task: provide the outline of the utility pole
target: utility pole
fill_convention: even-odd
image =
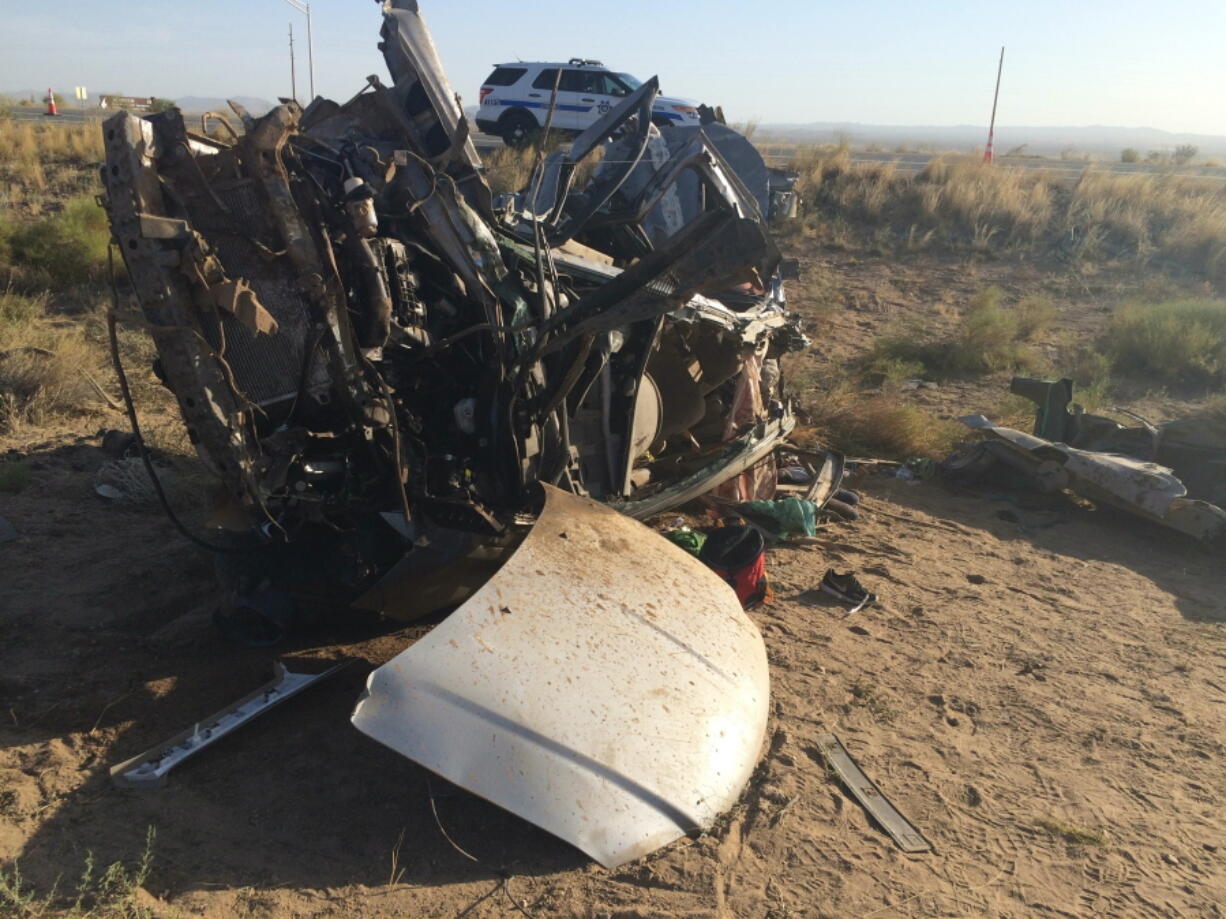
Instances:
[[[289,47],[291,70],[291,98],[296,99],[296,75],[292,21],[289,25]]]
[[[305,14],[307,20],[308,40],[308,54],[309,86],[312,102],[315,97],[313,56],[313,37],[311,5],[309,0],[284,0],[288,4],[301,13]]]
[[[993,160],[994,126],[996,114],[999,92],[1005,47],[1002,45],[998,67],[998,71],[995,89],[987,143],[984,155],[984,163],[991,164]]]

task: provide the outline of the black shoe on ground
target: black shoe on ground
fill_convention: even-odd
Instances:
[[[833,569],[828,569],[820,585],[820,590],[853,607],[849,611],[849,615],[858,611],[876,601],[877,597],[863,587],[853,573],[839,574]]]

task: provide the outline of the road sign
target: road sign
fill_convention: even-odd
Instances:
[[[77,86],[75,89],[75,98],[80,101],[85,101],[89,98],[85,86]]]
[[[109,94],[102,94],[100,106],[107,109],[123,109],[131,111],[147,111],[153,103],[155,97],[132,97]]]

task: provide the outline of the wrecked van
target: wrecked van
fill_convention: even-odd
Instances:
[[[178,109],[142,118],[121,111],[105,123],[105,207],[147,330],[158,350],[156,373],[175,396],[190,439],[215,481],[205,538],[230,598],[219,624],[248,644],[274,643],[303,608],[326,605],[368,610],[405,620],[454,609],[423,639],[374,672],[353,721],[365,733],[614,865],[704,827],[735,800],[753,768],[764,733],[769,690],[762,638],[727,587],[701,565],[636,522],[714,490],[737,500],[774,496],[774,455],[795,423],[778,359],[809,344],[785,300],[780,256],[764,227],[770,176],[728,129],[660,129],[650,120],[658,83],[648,80],[560,152],[540,156],[522,192],[493,201],[464,118],[414,0],[386,0],[380,45],[392,82],[371,76],[362,92],[342,103],[318,97],[304,109],[289,99],[257,119],[233,103],[234,120],[213,113],[221,138],[188,127]],[[736,149],[737,169],[720,149]]]

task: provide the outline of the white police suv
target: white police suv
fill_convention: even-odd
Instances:
[[[521,62],[498,64],[480,88],[480,103],[476,119],[477,128],[484,133],[500,136],[508,146],[523,146],[534,132],[544,127],[555,85],[558,92],[550,130],[577,134],[591,125],[640,85],[640,81],[628,74],[611,71],[598,61],[574,58],[565,63]],[[696,125],[700,123],[697,102],[658,95],[653,106],[653,122],[662,125]]]

